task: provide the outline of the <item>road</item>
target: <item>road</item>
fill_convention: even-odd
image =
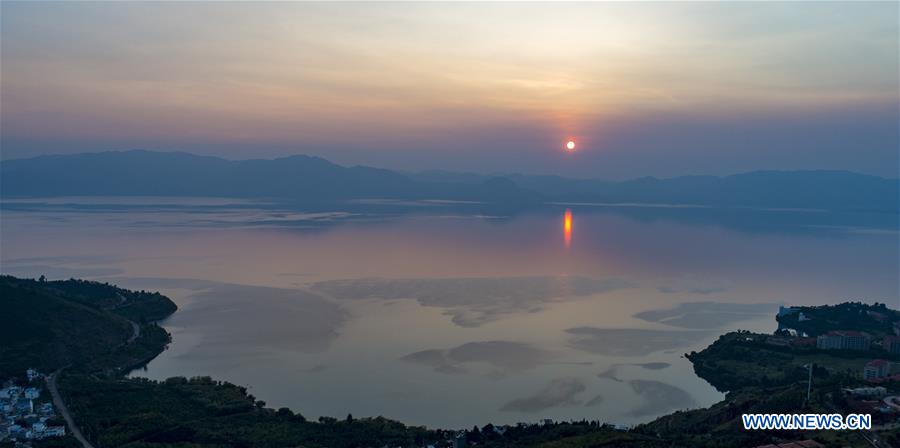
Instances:
[[[860,429],[856,432],[869,444],[874,448],[885,448],[881,442],[876,434],[870,431]],[[822,403],[834,413],[844,415],[834,404],[829,401]]]
[[[66,422],[69,429],[72,434],[79,442],[83,448],[97,448],[90,443],[76,425],[74,419],[69,411],[58,390],[56,380],[58,376],[65,368],[64,367],[46,377],[47,386],[51,394],[53,402],[55,406]],[[120,345],[127,345],[132,343],[141,335],[140,326],[135,322],[129,320],[133,330],[132,334],[126,342]]]
[[[69,429],[72,434],[81,444],[83,448],[95,448],[84,436],[80,430],[76,425],[57,388],[56,379],[58,375],[63,369],[61,369],[47,376],[46,380],[47,386],[51,394],[53,402],[56,407],[65,420]]]
[[[133,332],[131,336],[124,345],[130,344],[135,341],[139,336],[140,338],[140,327],[136,322],[132,321],[128,320],[132,326]]]

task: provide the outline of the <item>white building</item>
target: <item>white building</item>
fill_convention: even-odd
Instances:
[[[889,375],[890,371],[890,362],[882,359],[877,359],[867,363],[864,368],[863,377],[868,380],[873,379],[883,378]]]
[[[64,426],[52,426],[47,428],[44,432],[44,437],[53,437],[64,436],[66,433]]]
[[[887,391],[885,387],[877,386],[879,387],[863,387],[851,389],[844,389],[845,392],[855,396],[862,397],[882,397],[886,395]]]
[[[35,399],[39,398],[40,394],[40,393],[39,389],[35,388],[29,388],[25,389],[25,398],[30,399]]]
[[[817,336],[817,348],[824,349],[868,350],[870,347],[871,339],[869,335],[865,333],[854,331],[831,331],[823,335]]]
[[[17,397],[21,393],[22,389],[17,386],[13,386],[1,389],[0,390],[0,398],[12,398]]]

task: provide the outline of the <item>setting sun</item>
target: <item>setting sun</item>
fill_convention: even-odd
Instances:
[[[0,1],[0,356],[0,448],[138,446],[145,448],[247,446],[531,448],[540,446],[717,447],[900,447],[900,19],[900,1],[679,1],[477,2],[141,1]]]

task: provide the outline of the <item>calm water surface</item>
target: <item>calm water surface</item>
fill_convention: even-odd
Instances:
[[[160,290],[178,303],[179,311],[162,323],[175,337],[171,347],[136,375],[159,379],[177,375],[208,375],[251,387],[251,392],[274,407],[287,406],[312,418],[321,415],[387,416],[409,423],[449,428],[553,419],[596,419],[632,425],[675,410],[710,405],[723,397],[694,374],[683,353],[705,347],[722,332],[738,328],[772,332],[777,305],[834,303],[850,299],[898,304],[898,238],[895,215],[848,216],[813,210],[766,210],[561,204],[515,214],[438,201],[410,203],[375,201],[328,207],[287,207],[239,200],[183,198],[53,198],[2,202],[2,273],[53,278],[86,277],[134,288]]]

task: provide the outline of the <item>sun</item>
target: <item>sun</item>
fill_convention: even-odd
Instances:
[[[568,141],[566,144],[566,150],[570,152],[574,152],[576,146],[574,141]]]

